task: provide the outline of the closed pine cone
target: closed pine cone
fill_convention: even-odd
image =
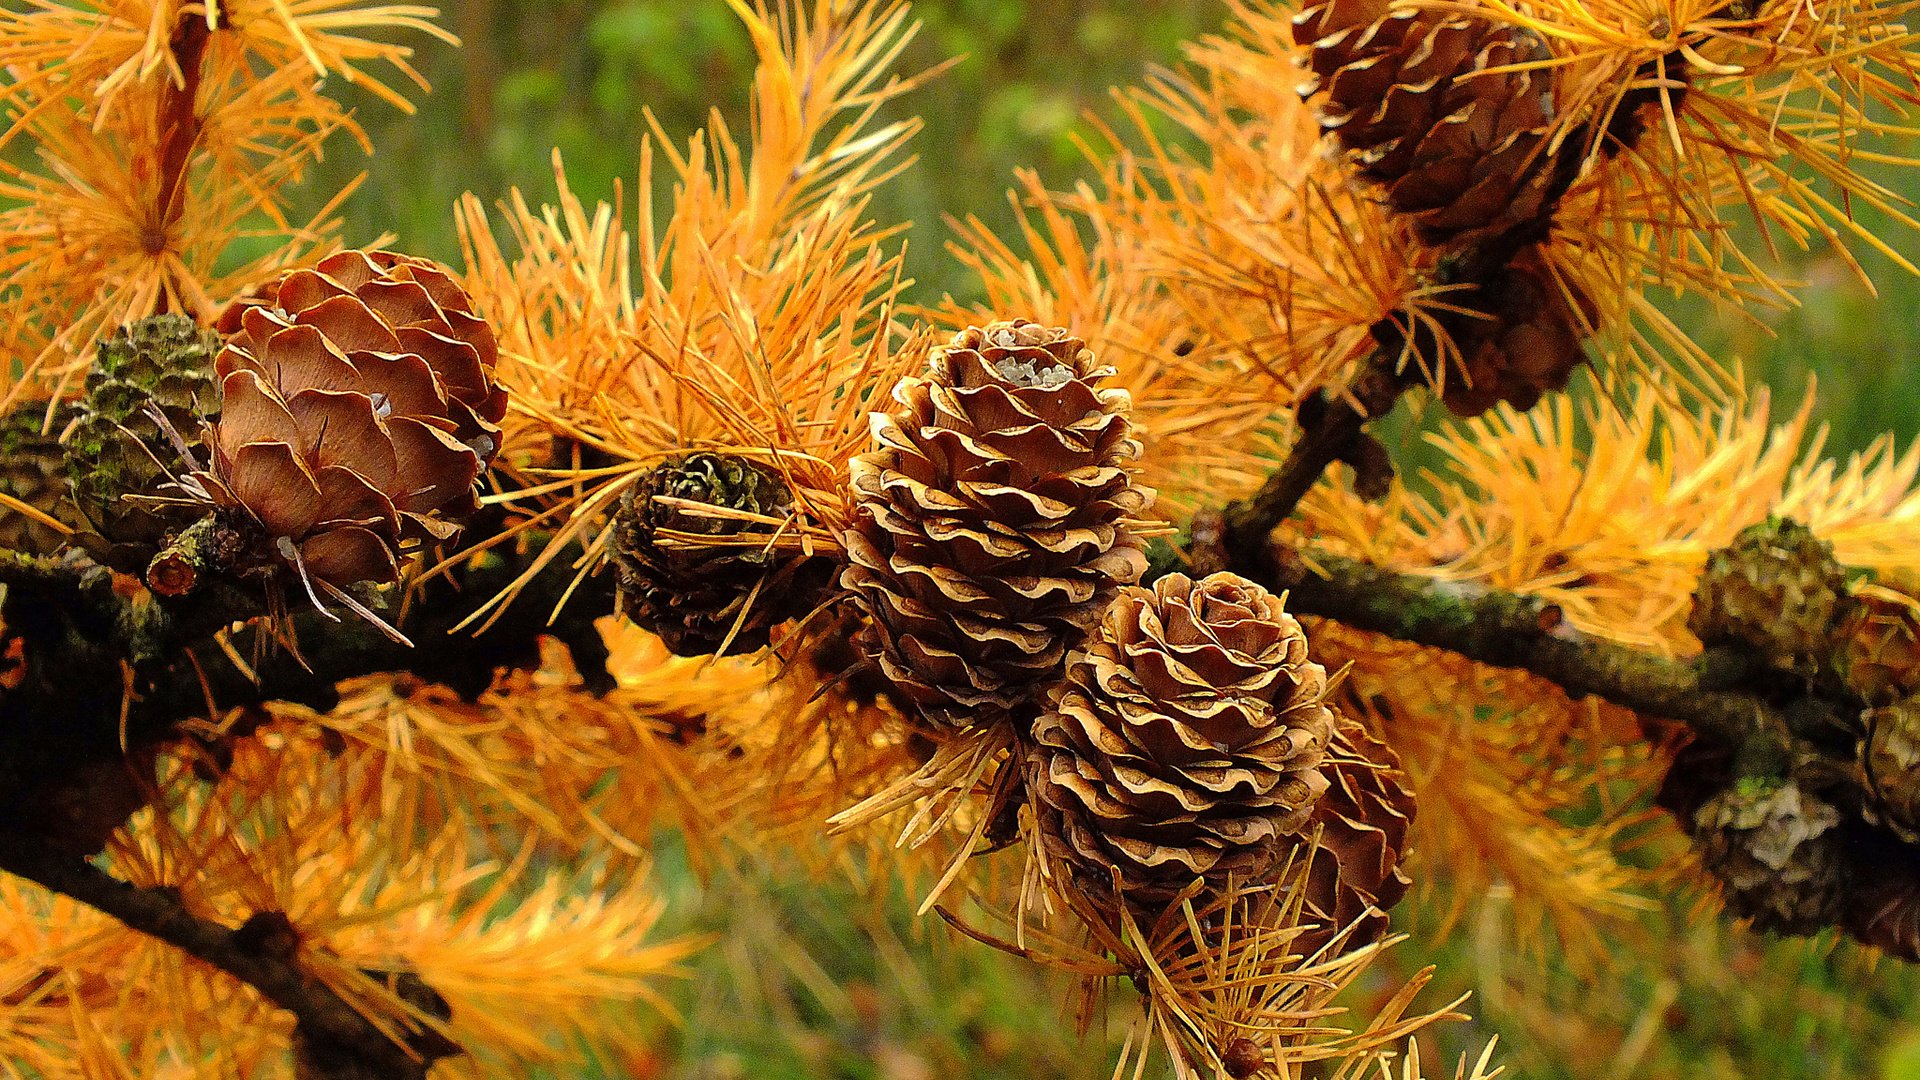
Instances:
[[[1487,292],[1485,312],[1490,318],[1469,323],[1463,370],[1448,373],[1443,395],[1444,402],[1457,416],[1477,415],[1504,401],[1521,410],[1530,409],[1546,391],[1564,389],[1574,369],[1586,359],[1584,341],[1599,318],[1589,298],[1577,292],[1571,297],[1541,261],[1535,249],[1529,248],[1506,267]]]
[[[1181,573],[1160,578],[1152,588],[1123,588],[1088,646],[1071,658],[1050,710],[1035,724],[1028,780],[1041,844],[1072,872],[1077,886],[1102,903],[1112,896],[1115,872],[1129,902],[1145,913],[1163,905],[1199,877],[1215,892],[1231,877],[1256,882],[1274,872],[1329,784],[1320,767],[1334,727],[1334,714],[1324,702],[1328,681],[1323,667],[1309,660],[1306,636],[1278,597],[1236,575],[1221,572],[1196,583]]]
[[[1544,39],[1525,28],[1450,12],[1396,7],[1388,0],[1323,0],[1294,17],[1294,40],[1311,48],[1312,79],[1302,92],[1320,95],[1321,127],[1337,138],[1361,174],[1383,185],[1390,206],[1411,216],[1427,241],[1440,242],[1466,233],[1526,226],[1551,212],[1558,180],[1545,154],[1546,139],[1557,116],[1553,68],[1492,70],[1552,58]]]
[[[68,475],[75,501],[92,528],[76,537],[100,560],[122,571],[138,571],[169,534],[193,522],[194,509],[141,498],[166,495],[180,463],[168,428],[197,453],[204,422],[218,418],[220,394],[213,362],[221,343],[218,334],[179,314],[141,317],[105,336],[98,344],[73,424],[62,429]]]
[[[1115,586],[1138,580],[1146,561],[1128,520],[1149,505],[1152,491],[1134,486],[1127,467],[1141,449],[1130,433],[1128,393],[1096,385],[1113,372],[1066,330],[1016,320],[967,329],[933,353],[927,375],[903,379],[894,391],[895,410],[872,416],[877,449],[850,462],[850,486],[860,512],[843,539],[848,561],[841,581],[872,617],[861,645],[903,696],[935,725],[958,728],[991,723],[1042,694],[1065,656],[1099,619]]]
[[[1391,747],[1372,736],[1364,724],[1336,712],[1333,740],[1320,770],[1330,781],[1302,832],[1304,837],[1320,826],[1322,838],[1309,875],[1307,901],[1310,915],[1319,926],[1297,941],[1296,949],[1309,956],[1341,930],[1354,927],[1343,948],[1356,949],[1379,940],[1389,926],[1387,914],[1404,896],[1412,882],[1400,869],[1400,858],[1415,811],[1415,799]]]
[[[335,586],[397,580],[400,555],[423,543],[450,541],[478,506],[475,480],[494,455],[507,397],[492,377],[497,351],[492,329],[472,311],[469,298],[444,270],[429,261],[386,252],[347,251],[282,277],[259,297],[232,307],[220,327],[232,336],[215,361],[224,396],[222,417],[215,428],[212,468],[194,477],[214,505],[259,528],[278,557]]]
[[[1721,881],[1727,908],[1738,916],[1751,918],[1759,929],[1791,934],[1811,934],[1832,924],[1840,917],[1847,886],[1846,855],[1838,829],[1842,816],[1837,809],[1789,781],[1747,781],[1708,800],[1694,814],[1694,843],[1706,868]]]
[[[66,456],[58,438],[61,429],[73,416],[73,406],[64,404],[55,407],[50,430],[42,431],[47,426],[48,402],[28,401],[16,406],[0,420],[0,492],[56,519],[70,522],[75,516],[68,498]],[[0,549],[38,556],[56,554],[67,541],[63,533],[8,506],[0,504]]]
[[[664,496],[778,519],[792,512],[792,495],[778,473],[745,459],[705,452],[658,466],[626,495],[616,519],[615,558],[620,571],[622,611],[641,627],[659,636],[671,652],[684,656],[747,652],[766,647],[772,626],[807,615],[824,597],[830,574],[828,562],[765,547],[774,527],[734,518],[712,516],[655,500]],[[661,530],[697,534],[734,542],[692,548],[657,541]]]
[[[1731,545],[1710,554],[1695,592],[1688,628],[1707,645],[1729,644],[1750,649],[1778,668],[1810,677],[1835,665],[1840,630],[1855,603],[1847,588],[1846,571],[1834,557],[1832,545],[1793,520],[1777,518],[1742,529]]]

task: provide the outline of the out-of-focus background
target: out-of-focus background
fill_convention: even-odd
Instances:
[[[670,994],[680,1022],[660,1022],[655,1039],[580,1075],[608,1077],[782,1078],[1107,1077],[1129,1003],[1116,996],[1109,1031],[1081,1042],[1064,1010],[1065,984],[910,916],[913,904],[880,884],[826,886],[775,867],[695,876],[664,837],[660,873],[674,928],[719,935]],[[371,178],[346,207],[354,243],[391,231],[405,249],[457,261],[451,206],[467,190],[492,203],[517,185],[535,204],[553,197],[551,150],[560,149],[574,190],[588,201],[611,198],[621,182],[631,211],[645,109],[682,142],[716,109],[743,132],[753,54],[723,0],[449,0],[446,19],[465,47],[423,46],[418,65],[435,86],[412,118],[346,90],[379,151],[370,161],[341,143],[323,166],[332,182],[368,169]],[[1417,937],[1395,964],[1402,974],[1427,962],[1442,964],[1441,992],[1478,987],[1474,1022],[1431,1049],[1455,1052],[1495,1031],[1508,1031],[1506,1058],[1526,1077],[1920,1077],[1920,978],[1898,964],[1873,965],[1832,942],[1776,945],[1688,911],[1649,915],[1650,934],[1619,934],[1610,959],[1528,961],[1493,931],[1496,895],[1444,929],[1433,904],[1410,903],[1395,920]],[[905,103],[926,120],[918,165],[879,195],[878,220],[912,222],[908,263],[925,300],[976,289],[945,249],[948,213],[1011,226],[1006,190],[1014,167],[1033,166],[1055,187],[1081,175],[1076,138],[1087,110],[1109,109],[1108,87],[1138,81],[1152,66],[1178,64],[1182,41],[1217,31],[1228,6],[1221,0],[930,0],[915,9],[925,26],[902,64],[909,71],[962,55],[963,63]],[[1878,297],[1830,252],[1794,250],[1781,241],[1791,275],[1808,282],[1799,306],[1752,321],[1677,302],[1670,310],[1715,357],[1744,364],[1751,384],[1774,386],[1777,416],[1792,412],[1816,374],[1832,453],[1854,452],[1889,431],[1905,446],[1920,427],[1920,282],[1871,250],[1860,256]],[[1877,220],[1874,228],[1898,250],[1920,258],[1920,235]],[[1376,991],[1399,985],[1382,973]]]

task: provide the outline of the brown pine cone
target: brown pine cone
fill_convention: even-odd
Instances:
[[[214,435],[212,469],[194,477],[214,505],[259,528],[275,556],[332,586],[397,580],[399,557],[420,544],[451,541],[478,507],[475,481],[494,455],[507,395],[492,377],[497,351],[492,330],[446,271],[429,261],[386,252],[345,251],[281,278],[258,298],[233,306],[219,326],[231,336],[215,363],[225,401]]]
[[[1471,337],[1461,343],[1465,354],[1463,368],[1449,373],[1442,398],[1455,415],[1474,416],[1504,401],[1521,410],[1530,409],[1545,392],[1564,389],[1575,368],[1587,359],[1584,342],[1599,316],[1588,298],[1577,294],[1571,299],[1545,268],[1534,249],[1529,248],[1504,269],[1487,294],[1486,320],[1476,320],[1467,326]]]
[[[1221,572],[1196,583],[1181,573],[1163,577],[1151,588],[1122,588],[1086,649],[1073,655],[1049,711],[1034,726],[1028,781],[1041,844],[1074,872],[1076,885],[1102,903],[1112,896],[1115,870],[1129,903],[1150,912],[1202,877],[1210,890],[1222,890],[1228,877],[1255,882],[1274,872],[1329,783],[1319,767],[1333,732],[1334,714],[1325,703],[1325,669],[1309,660],[1305,634],[1278,597],[1236,575]]]
[[[1393,209],[1411,215],[1426,241],[1436,243],[1470,232],[1508,229],[1536,222],[1548,213],[1563,181],[1544,149],[1557,114],[1554,68],[1493,70],[1552,58],[1545,40],[1526,28],[1451,12],[1395,7],[1390,0],[1323,0],[1294,17],[1294,40],[1311,48],[1310,65],[1314,78],[1302,92],[1320,95],[1321,126],[1339,142],[1361,174],[1381,184]]]
[[[1920,600],[1877,587],[1854,592],[1851,609],[1839,632],[1841,643],[1838,666],[1846,687],[1874,706],[1889,705],[1920,690]]]
[[[895,410],[872,417],[879,448],[850,462],[850,486],[860,511],[843,540],[848,562],[841,581],[872,617],[862,645],[901,694],[935,725],[959,728],[992,723],[1042,694],[1065,656],[1097,621],[1115,586],[1137,580],[1146,566],[1141,543],[1128,524],[1151,501],[1152,491],[1134,486],[1127,467],[1141,449],[1130,433],[1128,392],[1096,386],[1113,372],[1066,330],[1015,320],[966,329],[932,353],[928,375],[903,379],[894,391]]]
[[[1304,837],[1320,826],[1322,839],[1309,875],[1307,905],[1319,928],[1303,936],[1295,947],[1309,956],[1342,929],[1355,926],[1344,947],[1351,950],[1378,941],[1388,928],[1388,913],[1404,896],[1412,882],[1400,869],[1400,858],[1415,811],[1415,799],[1391,747],[1374,737],[1363,724],[1335,711],[1335,730],[1326,760],[1319,769],[1330,782],[1300,834]]]

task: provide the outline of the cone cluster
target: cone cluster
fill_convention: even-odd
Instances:
[[[120,328],[100,342],[72,423],[64,432],[68,476],[76,503],[92,528],[86,544],[96,557],[120,570],[139,570],[168,535],[192,523],[194,509],[152,500],[173,493],[166,490],[175,475],[190,467],[175,451],[175,435],[193,451],[199,451],[204,422],[218,418],[221,396],[213,360],[220,347],[219,335],[178,314],[146,317]]]
[[[793,513],[791,492],[778,474],[762,465],[734,456],[701,453],[659,466],[626,494],[615,523],[622,610],[632,621],[661,638],[671,652],[682,656],[742,653],[766,647],[772,626],[807,614],[823,600],[831,575],[824,562],[768,547],[777,527],[738,517],[716,516],[669,500],[677,500],[783,520]],[[672,543],[664,533],[691,534],[717,542],[702,546]]]
[[[58,439],[58,433],[75,414],[71,405],[56,406],[48,430],[48,401],[30,401],[17,405],[0,420],[0,492],[57,520],[71,521],[65,452]],[[0,549],[31,555],[50,555],[58,552],[66,541],[63,533],[8,506],[0,505]]]
[[[1777,668],[1810,677],[1832,666],[1839,630],[1853,609],[1845,572],[1834,556],[1832,546],[1795,521],[1777,518],[1742,529],[1731,546],[1711,553],[1697,587],[1688,628],[1707,645],[1727,644],[1752,650]]]
[[[1503,230],[1535,221],[1549,212],[1558,192],[1545,144],[1557,115],[1552,68],[1512,68],[1553,58],[1543,38],[1525,28],[1454,13],[1396,7],[1387,0],[1329,0],[1307,7],[1294,20],[1294,40],[1309,49],[1311,78],[1302,93],[1318,97],[1321,126],[1338,141],[1358,172],[1381,185],[1392,209],[1410,215],[1426,241],[1437,244],[1470,233]]]
[[[1113,897],[1116,882],[1128,902],[1150,911],[1202,879],[1209,890],[1222,890],[1230,877],[1247,883],[1274,873],[1329,785],[1321,766],[1335,727],[1334,714],[1325,701],[1328,676],[1308,658],[1306,636],[1275,595],[1232,574],[1217,574],[1198,582],[1174,573],[1145,588],[1122,589],[1088,646],[1072,658],[1051,707],[1033,727],[1029,789],[1042,843],[1089,895]]]
[[[474,483],[495,452],[507,395],[492,377],[497,351],[493,332],[449,274],[430,261],[386,252],[346,251],[288,275],[223,315],[219,329],[230,337],[214,363],[223,393],[223,413],[213,431],[211,469],[194,477],[209,501],[232,517],[258,527],[276,556],[308,578],[336,586],[397,580],[400,557],[418,545],[450,541],[479,506]]]
[[[1135,486],[1127,468],[1141,449],[1131,434],[1128,393],[1098,385],[1113,373],[1067,330],[1014,320],[966,329],[932,353],[926,375],[903,379],[893,392],[893,411],[872,415],[877,449],[851,462],[848,482],[859,513],[842,540],[848,561],[840,581],[871,617],[861,644],[900,694],[936,727],[959,728],[994,723],[1042,694],[1066,656],[1098,621],[1116,587],[1137,580],[1146,565],[1141,542],[1128,524],[1151,500],[1151,491]]]

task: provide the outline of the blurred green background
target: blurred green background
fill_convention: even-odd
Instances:
[[[1105,1077],[1110,1072],[1127,1002],[1116,998],[1112,1030],[1083,1047],[1062,1012],[1063,984],[911,918],[911,903],[881,886],[828,888],[763,868],[698,881],[663,837],[662,883],[670,895],[673,928],[723,935],[670,994],[686,1019],[590,1075],[707,1078]],[[610,198],[617,177],[633,192],[644,105],[676,136],[692,134],[715,106],[743,133],[753,57],[736,20],[721,0],[456,0],[445,17],[466,47],[422,46],[419,65],[436,87],[413,118],[348,91],[379,152],[370,162],[339,144],[315,192],[368,168],[372,177],[346,209],[355,242],[390,230],[406,249],[456,260],[450,206],[466,190],[491,203],[517,185],[536,203],[552,196],[551,147],[563,151],[573,187],[586,200]],[[1897,963],[1874,969],[1833,943],[1772,944],[1675,911],[1648,917],[1649,936],[1625,935],[1615,967],[1593,973],[1554,963],[1517,985],[1502,943],[1481,926],[1423,935],[1398,964],[1405,972],[1428,960],[1443,965],[1438,1000],[1480,984],[1479,1019],[1434,1048],[1457,1051],[1500,1030],[1519,1075],[1543,1077],[1713,1076],[1920,1078],[1920,979]],[[920,164],[880,195],[879,220],[913,222],[909,262],[924,298],[975,291],[944,251],[946,213],[1011,224],[1005,192],[1015,166],[1034,166],[1056,187],[1080,174],[1073,138],[1085,110],[1107,107],[1107,87],[1137,81],[1150,65],[1177,62],[1180,41],[1218,29],[1227,5],[1217,0],[956,0],[917,8],[925,27],[905,61],[911,71],[963,54],[966,62],[906,103],[926,120]],[[1754,381],[1776,387],[1776,415],[1790,413],[1816,372],[1833,452],[1859,450],[1884,431],[1910,442],[1920,393],[1920,284],[1875,253],[1862,255],[1878,297],[1829,252],[1786,252],[1790,275],[1809,282],[1800,306],[1753,322],[1683,301],[1669,309],[1718,358],[1741,361]],[[1414,905],[1395,921],[1417,933],[1435,920]],[[1916,252],[1915,238],[1890,225],[1879,230],[1901,251]]]

